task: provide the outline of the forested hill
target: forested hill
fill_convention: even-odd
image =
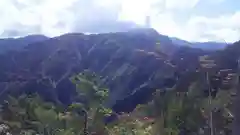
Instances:
[[[40,35],[30,36],[25,38],[0,40],[0,95],[1,103],[5,103],[5,100],[9,95],[17,97],[23,94],[29,94],[38,93],[45,101],[49,101],[67,107],[76,102],[85,102],[81,96],[77,97],[78,93],[75,88],[82,90],[92,88],[89,84],[93,85],[100,80],[102,86],[106,86],[109,90],[109,96],[103,104],[118,113],[123,112],[132,112],[136,108],[138,104],[145,104],[152,100],[158,105],[159,100],[164,100],[164,105],[168,104],[178,106],[171,101],[182,103],[187,106],[178,108],[181,113],[185,125],[189,126],[191,132],[197,132],[200,127],[204,125],[205,117],[198,110],[193,110],[198,102],[208,100],[202,95],[206,94],[216,100],[217,108],[223,107],[217,103],[221,99],[230,102],[228,98],[217,98],[217,90],[228,90],[233,88],[228,75],[236,73],[237,69],[237,62],[240,56],[240,41],[230,45],[223,50],[204,50],[176,44],[169,37],[158,34],[154,29],[138,29],[125,32],[99,34],[93,34],[87,35],[79,33],[71,33],[52,38],[48,38]],[[165,97],[155,99],[153,95],[157,90],[163,92],[170,91]],[[2,113],[10,115],[9,111],[13,113],[14,108],[18,106],[16,101],[12,99],[6,105],[15,104],[13,108],[3,109],[8,112]],[[81,83],[86,83],[89,85],[75,85],[70,78],[76,75],[80,76],[75,78],[80,80]],[[194,120],[198,122],[195,126],[185,116],[193,117],[188,112],[193,112]],[[90,82],[88,79],[99,75],[99,79]],[[208,90],[210,84],[214,88],[210,96]],[[23,96],[20,103],[26,105],[24,101],[28,99]],[[213,66],[206,65],[204,66],[204,62],[210,62]],[[198,95],[191,95],[192,88]],[[160,107],[156,107],[149,106],[153,108],[145,110],[154,110]],[[179,92],[184,93],[182,98],[179,97]],[[231,108],[224,104],[224,110]],[[208,79],[206,79],[206,73],[210,73]],[[92,89],[101,91],[101,89],[94,87]],[[99,98],[99,96],[92,98],[93,101]],[[184,129],[177,125],[176,129]],[[43,108],[36,108],[38,109],[49,108],[43,105]],[[89,78],[88,70],[92,73]],[[88,76],[83,80],[81,76]],[[174,118],[175,114],[168,117]],[[36,113],[44,110],[37,110]],[[37,98],[37,103],[41,102]],[[25,119],[25,115],[20,119]],[[220,131],[221,127],[216,127]],[[51,112],[47,111],[46,115]],[[151,111],[147,111],[152,115]],[[165,113],[169,115],[173,113]],[[163,111],[161,109],[156,111]],[[190,91],[190,97],[188,96]],[[6,119],[11,117],[5,117]]]
[[[10,38],[0,39],[0,54],[13,50],[20,50],[26,46],[33,43],[38,42],[40,42],[48,39],[48,37],[41,35],[29,35],[29,36],[17,38]]]
[[[87,35],[75,33],[67,34],[57,37],[48,39],[40,36],[41,37],[35,38],[39,42],[27,42],[28,45],[18,50],[13,50],[9,51],[5,54],[0,55],[0,85],[3,90],[2,95],[10,90],[6,89],[16,89],[28,91],[39,91],[45,95],[49,95],[49,89],[53,89],[59,94],[59,98],[66,103],[70,103],[69,97],[72,92],[71,85],[68,78],[72,75],[84,70],[85,69],[89,69],[99,74],[104,77],[105,83],[109,86],[112,93],[113,100],[124,97],[136,89],[141,85],[145,83],[157,73],[161,74],[161,78],[174,76],[173,75],[170,68],[159,57],[177,65],[177,70],[182,71],[188,69],[192,71],[196,70],[199,66],[198,57],[212,52],[195,49],[188,47],[180,47],[172,42],[167,36],[159,35],[154,29],[139,29],[126,32]],[[10,44],[7,46],[16,46]],[[236,44],[230,47],[238,46]],[[229,57],[222,56],[226,59]],[[159,53],[159,48],[162,53]]]
[[[61,91],[59,96],[62,100],[66,100],[71,90],[68,85],[68,77],[73,74],[81,71],[84,69],[89,69],[102,75],[113,91],[119,92],[118,96],[127,94],[146,81],[156,70],[167,67],[159,67],[162,65],[154,58],[155,56],[154,50],[157,46],[157,43],[160,43],[161,48],[172,54],[174,46],[168,38],[162,37],[152,30],[143,30],[141,31],[135,31],[114,33],[85,35],[76,33],[64,35],[39,42],[30,44],[23,49],[18,51],[10,51],[7,53],[0,56],[1,67],[0,68],[0,77],[1,85],[3,88],[10,83],[13,85],[17,85],[15,88],[33,91],[33,90],[50,91],[47,89],[56,89],[57,91]],[[131,74],[132,77],[128,77],[127,74]],[[149,52],[146,56],[145,52]],[[121,81],[120,85],[117,81]],[[52,86],[53,82],[56,86]],[[116,86],[118,84],[121,86]]]

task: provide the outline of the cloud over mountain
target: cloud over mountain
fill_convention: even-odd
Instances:
[[[191,41],[223,41],[232,42],[239,39],[238,35],[240,35],[240,12],[232,6],[226,7],[224,8],[233,9],[230,11],[226,10],[222,10],[223,8],[216,8],[226,4],[226,0],[156,0],[93,0],[12,0],[0,0],[0,33],[1,37],[7,37],[22,36],[30,34],[44,34],[48,36],[56,36],[68,32],[81,32],[92,33],[107,32],[124,31],[133,28],[141,27],[145,25],[146,16],[150,16],[151,20],[151,26],[161,33],[171,36],[180,38]],[[210,7],[215,7],[216,12],[212,12]]]

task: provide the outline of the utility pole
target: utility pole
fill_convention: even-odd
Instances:
[[[209,118],[210,116],[209,121],[209,123],[208,123],[210,130],[210,135],[214,135],[214,130],[213,119],[212,104],[212,98],[211,94],[212,96],[211,92],[212,94],[212,89],[209,78],[209,72],[211,72],[211,71],[216,65],[214,60],[209,59],[209,58],[206,54],[205,56],[201,56],[199,59],[202,69],[204,70],[207,83],[208,89],[208,103],[210,107]]]
[[[234,101],[234,118],[232,128],[233,126],[232,131],[232,135],[239,135],[240,131],[240,104],[239,106],[240,100],[240,56],[237,61],[237,85],[236,90],[237,88],[237,93],[235,94],[237,94],[235,98],[237,98]]]

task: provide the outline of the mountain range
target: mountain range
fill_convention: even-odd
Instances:
[[[154,32],[156,37],[157,35],[160,41],[164,43],[167,42],[173,44],[177,46],[187,46],[193,48],[197,48],[205,50],[213,50],[211,51],[217,50],[221,50],[228,46],[229,45],[228,43],[218,42],[190,42],[173,37],[169,37],[164,35],[156,34],[157,33],[155,30],[151,29],[147,29],[141,28],[143,29],[137,29],[131,30],[128,32],[129,34],[134,33],[136,34],[137,33],[145,32],[149,34],[151,34],[152,37]],[[43,41],[48,39],[50,38],[43,35],[31,35],[27,36],[18,38],[4,38],[0,39],[0,53],[11,50],[16,50],[21,49],[28,45],[36,42]]]
[[[209,50],[213,51],[217,50],[221,50],[225,48],[229,45],[229,43],[219,42],[190,42],[176,38],[171,38],[172,42],[177,45],[182,46],[188,46],[193,48],[197,48],[205,50]]]
[[[68,78],[86,69],[93,71],[103,77],[104,84],[108,86],[110,90],[110,98],[107,105],[112,106],[117,106],[117,108],[124,108],[122,105],[131,102],[139,102],[133,99],[145,99],[147,95],[151,94],[151,89],[164,89],[176,85],[182,89],[189,86],[189,83],[196,78],[196,70],[200,67],[199,56],[208,55],[215,59],[220,68],[236,68],[236,61],[239,56],[239,41],[230,46],[223,43],[214,43],[210,42],[204,43],[192,43],[167,36],[161,35],[152,29],[137,29],[126,32],[122,32],[95,34],[86,35],[81,33],[70,33],[51,38],[41,35],[33,35],[25,37],[13,39],[1,39],[0,42],[0,99],[7,94],[18,94],[24,92],[30,93],[37,92],[47,100],[58,100],[67,105],[73,102],[71,98],[75,93],[75,87]],[[130,96],[130,100],[125,100],[124,103],[117,101]],[[181,74],[181,78],[176,77],[176,73]],[[175,79],[180,79],[177,84]]]
[[[5,52],[8,51],[15,50],[19,50],[23,48],[29,44],[34,43],[39,41],[43,41],[47,39],[48,39],[48,37],[41,35],[29,35],[29,36],[17,38],[10,38],[0,39],[0,54]]]

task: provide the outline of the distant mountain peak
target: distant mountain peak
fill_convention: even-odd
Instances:
[[[8,38],[0,39],[0,54],[3,53],[8,52],[6,51],[16,50],[20,50],[24,48],[26,46],[33,43],[43,41],[49,39],[49,38],[43,35],[27,35],[29,36],[22,37],[12,38]]]
[[[205,50],[209,50],[213,51],[217,50],[221,50],[228,46],[230,44],[228,44],[224,42],[215,42],[211,41],[207,42],[191,42],[180,39],[179,38],[171,37],[172,42],[177,45],[180,46],[187,46],[193,48],[197,48]]]

